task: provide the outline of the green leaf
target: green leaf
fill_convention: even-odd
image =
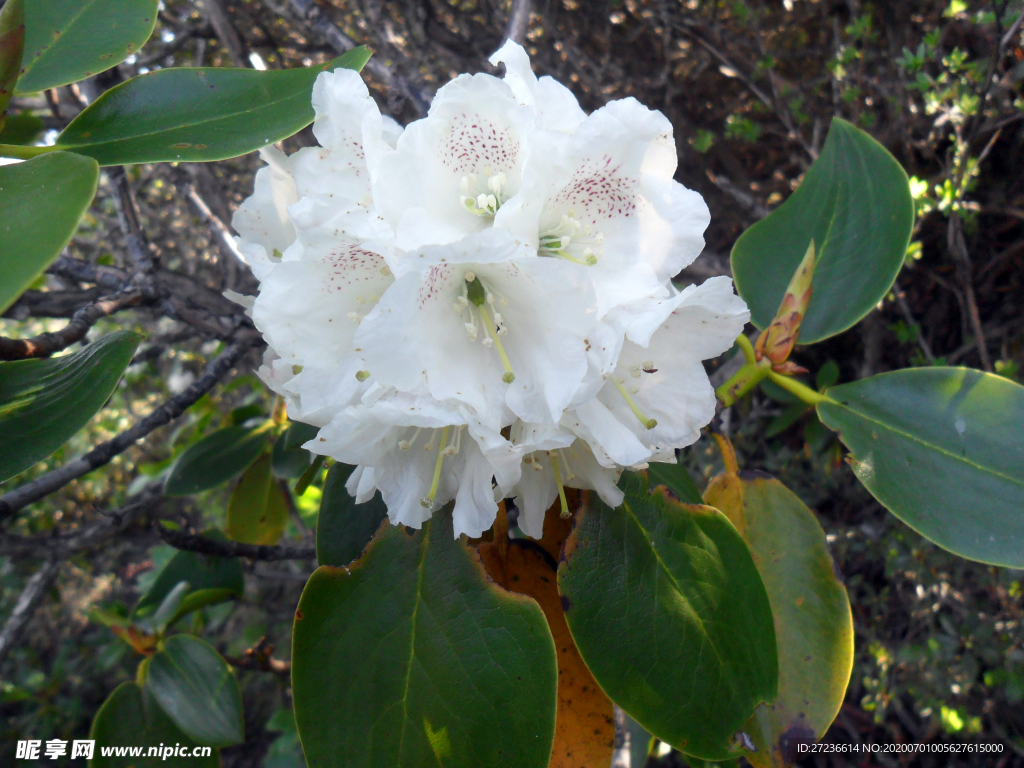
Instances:
[[[476,554],[454,538],[450,511],[437,512],[421,531],[392,526],[380,531],[361,559],[347,569],[323,566],[313,573],[299,602],[293,634],[292,679],[296,720],[309,767],[343,766],[347,768],[481,768],[547,768],[553,742],[557,677],[555,648],[542,611],[532,599],[506,592],[488,580]]]
[[[1024,422],[1024,387],[1000,376],[964,368],[940,367],[900,370],[833,387],[825,392],[829,400],[816,405],[821,422],[835,431],[851,452],[850,462],[856,476],[879,501],[914,530],[945,549],[969,559],[1016,568],[1024,568],[1024,444],[1021,427]]]
[[[361,554],[387,516],[387,509],[378,491],[372,499],[362,504],[356,504],[355,499],[345,488],[345,484],[354,467],[336,462],[328,471],[324,484],[316,532],[317,559],[320,565],[347,566]]]
[[[902,266],[914,219],[913,202],[906,173],[888,151],[866,133],[840,118],[834,118],[823,151],[798,188],[783,205],[742,234],[733,247],[731,262],[737,290],[750,307],[752,323],[763,329],[771,323],[791,278],[800,263],[812,238],[818,249],[811,300],[799,331],[799,343],[815,343],[850,328],[885,296]]]
[[[287,440],[290,430],[280,436],[274,443],[272,455],[272,465],[274,474],[279,477],[286,478],[298,478],[308,469],[313,459],[313,455],[308,451],[300,447],[287,448]]]
[[[17,145],[24,145],[32,143],[43,130],[44,126],[42,119],[30,112],[20,112],[15,114],[8,114],[0,132],[0,144]]]
[[[771,602],[779,656],[779,695],[772,704],[761,704],[742,730],[749,735],[758,750],[743,755],[756,768],[780,768],[797,760],[799,743],[814,743],[824,735],[843,703],[853,664],[854,637],[851,610],[845,586],[840,581],[823,531],[811,511],[779,481],[761,473],[722,474],[712,480],[705,494],[706,502],[722,511],[739,531],[751,553]]]
[[[172,468],[166,481],[164,490],[167,496],[182,496],[204,491],[225,483],[248,467],[260,456],[267,444],[267,431],[263,429],[253,429],[240,426],[232,426],[214,432],[198,441],[181,454]]]
[[[690,504],[702,504],[703,500],[694,480],[685,467],[677,463],[673,464],[658,462],[652,462],[648,469],[648,475],[651,485],[666,485],[670,492],[680,501]]]
[[[135,622],[137,626],[152,632],[161,631],[170,625],[172,618],[179,616],[178,611],[186,595],[190,590],[189,582],[181,581],[171,589],[150,616]]]
[[[7,480],[47,457],[81,429],[104,404],[115,388],[141,340],[141,336],[131,332],[116,332],[105,336],[76,353],[52,359],[0,362],[0,481]]]
[[[213,161],[242,155],[292,135],[311,123],[315,115],[311,102],[312,86],[319,73],[341,67],[360,70],[371,54],[362,46],[330,62],[306,68],[260,71],[249,69],[205,68],[173,68],[142,75],[108,90],[77,116],[58,137],[57,145],[94,158],[102,165],[168,161]]]
[[[303,444],[312,440],[317,436],[320,428],[309,424],[294,421],[290,421],[290,425],[285,435],[284,449],[289,450],[300,448]]]
[[[151,657],[145,685],[164,711],[184,733],[201,744],[220,747],[243,742],[244,733],[241,694],[232,670],[214,648],[204,641],[189,635],[178,634],[165,641],[163,650]]]
[[[50,153],[24,162],[0,166],[0,209],[3,213],[0,230],[0,315],[44,272],[70,240],[96,191],[99,171],[96,161],[69,153]]]
[[[734,737],[759,702],[774,700],[777,690],[777,651],[768,596],[746,545],[723,514],[710,507],[677,503],[660,486],[648,494],[644,475],[626,474],[620,484],[627,496],[619,509],[608,508],[592,493],[567,541],[557,577],[566,617],[579,651],[602,689],[649,732],[688,754],[711,760],[727,759],[740,753]]]
[[[224,590],[232,596],[240,597],[244,591],[244,576],[242,564],[237,558],[229,558],[199,554],[194,552],[178,551],[168,562],[134,610],[133,617],[142,617],[152,612],[178,583],[186,581],[190,584],[193,594],[205,591]],[[223,534],[213,531],[206,531],[204,535],[213,538],[223,538]]]
[[[99,709],[93,721],[89,737],[97,742],[93,757],[89,762],[90,768],[220,768],[219,750],[213,749],[206,757],[192,756],[192,750],[199,745],[179,729],[163,711],[151,694],[135,682],[125,682],[116,688]],[[103,756],[99,746],[143,746],[142,756]],[[148,756],[148,747],[177,746],[187,757]]]
[[[226,533],[231,540],[251,544],[275,545],[280,539],[288,520],[288,508],[281,489],[272,472],[272,456],[266,452],[246,470],[232,494],[228,504]]]
[[[4,125],[3,115],[13,94],[15,84],[18,78],[21,67],[25,37],[25,17],[23,0],[8,0],[0,11],[0,127]]]
[[[158,0],[31,0],[26,7],[26,39],[22,72],[16,91],[22,95],[79,81],[115,66],[142,47],[152,33],[157,17]]]

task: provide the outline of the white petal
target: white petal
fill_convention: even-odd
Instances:
[[[651,452],[623,422],[599,400],[596,398],[576,408],[575,413],[581,427],[578,432],[595,450],[595,455],[603,454],[610,458],[615,464],[623,466],[633,466],[649,460]]]
[[[355,243],[340,241],[321,245],[317,260],[287,261],[275,266],[265,278],[253,308],[253,320],[269,343],[281,357],[295,364],[340,362],[349,352],[358,321],[394,279],[382,271],[387,265],[379,255],[362,250]]]
[[[486,190],[488,175],[505,174],[506,184],[504,197],[511,197],[518,191],[524,150],[522,145],[528,110],[520,106],[508,86],[490,75],[461,75],[438,91],[427,117],[410,124],[399,139],[394,152],[382,157],[379,176],[374,183],[374,197],[383,214],[399,234],[399,248],[413,250],[423,245],[455,241],[455,233],[468,234],[491,226],[489,218],[472,214],[460,200],[466,196],[473,197]],[[478,185],[468,192],[462,189],[462,180],[473,174]],[[421,226],[429,219],[435,220],[438,231],[432,231]]]
[[[271,147],[261,150],[261,157],[270,164],[256,172],[254,193],[241,204],[232,217],[232,225],[245,243],[262,246],[265,258],[271,256],[275,250],[281,253],[295,240],[295,232],[288,215],[287,206],[296,201],[298,197],[294,181],[288,169],[288,160],[276,149]]]
[[[586,118],[575,97],[569,89],[548,76],[538,79],[532,71],[528,55],[522,46],[511,40],[507,40],[504,45],[488,59],[493,66],[503,62],[506,69],[504,81],[509,85],[520,104],[537,107],[538,113],[538,128],[545,130],[572,133]]]

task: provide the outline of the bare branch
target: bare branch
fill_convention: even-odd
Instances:
[[[252,648],[246,650],[241,657],[234,657],[226,654],[222,654],[226,661],[238,668],[253,671],[271,672],[275,674],[288,675],[291,669],[291,662],[271,658],[276,649],[275,645],[262,636]]]
[[[283,545],[273,546],[249,544],[230,541],[222,541],[183,531],[170,531],[158,525],[156,529],[159,535],[164,542],[177,549],[227,557],[244,557],[256,560],[270,561],[277,560],[308,560],[316,557],[315,546],[291,546]]]
[[[227,50],[232,61],[236,67],[243,68],[249,67],[248,56],[246,47],[234,26],[230,17],[220,0],[202,0],[202,6],[205,11],[205,15],[213,28],[217,37]]]
[[[255,341],[250,336],[232,343],[208,365],[203,375],[179,395],[171,398],[128,429],[106,442],[102,443],[84,455],[38,478],[15,489],[0,497],[0,519],[6,518],[25,506],[38,500],[61,488],[76,479],[106,464],[118,455],[155,430],[179,417],[188,408],[208,392],[226,375]]]
[[[103,293],[98,287],[81,290],[55,290],[47,291],[29,290],[22,294],[17,301],[3,314],[4,318],[22,321],[32,317],[71,318],[76,312],[100,298]]]
[[[508,26],[506,32],[506,38],[520,44],[524,43],[528,29],[532,4],[530,0],[513,0]]]
[[[16,360],[34,358],[45,358],[83,339],[89,330],[99,319],[136,305],[142,300],[142,293],[137,290],[131,289],[123,293],[104,297],[76,312],[68,324],[58,331],[44,333],[28,339],[12,339],[0,336],[0,360]]]
[[[962,222],[958,213],[954,212],[950,216],[947,232],[947,245],[957,264],[957,272],[967,309],[968,319],[972,328],[982,367],[990,373],[993,369],[986,345],[985,335],[983,330],[972,279],[970,258],[963,233]]]
[[[65,558],[80,551],[93,547],[113,535],[123,532],[144,512],[155,506],[162,497],[162,483],[156,482],[146,487],[126,504],[117,510],[101,512],[101,519],[71,530],[33,536],[21,536],[7,534],[0,538],[0,555],[17,557],[38,556],[47,556],[55,558]]]
[[[356,47],[356,42],[342,32],[330,19],[314,0],[289,0],[289,6],[296,16],[338,53],[344,53]],[[395,74],[379,59],[371,58],[364,70],[381,83],[399,92],[408,99],[421,114],[426,114],[430,103],[430,98],[413,86],[404,78]]]
[[[17,642],[24,628],[33,614],[39,602],[57,576],[61,564],[61,560],[51,559],[46,562],[29,580],[18,599],[13,610],[0,633],[0,663],[2,663],[12,648]]]

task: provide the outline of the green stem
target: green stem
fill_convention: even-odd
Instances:
[[[736,338],[736,343],[740,348],[744,356],[746,363],[753,364],[757,362],[755,352],[753,346],[749,340],[745,335],[742,334]]]
[[[731,406],[771,373],[769,360],[765,358],[760,363],[750,362],[741,367],[730,379],[716,389],[716,395],[725,407]]]
[[[20,159],[30,159],[39,155],[63,149],[62,147],[56,145],[46,146],[28,146],[0,144],[0,157],[4,157]]]
[[[831,398],[814,390],[794,379],[777,373],[773,371],[769,371],[768,376],[772,382],[785,389],[796,396],[801,400],[809,404],[814,405],[821,402],[832,402]]]

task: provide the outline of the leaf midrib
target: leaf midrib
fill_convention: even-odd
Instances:
[[[62,144],[58,141],[56,145],[68,149],[97,147],[117,143],[142,140],[158,135],[175,131],[191,129],[208,123],[221,122],[242,116],[250,115],[266,109],[274,107],[287,100],[297,98],[300,94],[292,92],[282,98],[269,102],[263,102],[253,108],[230,113],[220,113],[212,117],[187,124],[136,134],[106,139],[90,143]]]
[[[431,526],[424,526],[421,554],[417,566],[417,580],[415,592],[415,601],[410,621],[411,630],[406,675],[401,699],[402,709],[402,725],[397,753],[398,761],[402,760],[405,738],[409,723],[408,712],[408,695],[411,683],[412,668],[415,656],[417,622],[419,607],[422,601],[422,589],[426,555],[429,545]]]
[[[657,562],[669,579],[675,589],[687,611],[693,618],[714,654],[717,661],[724,667],[725,663],[719,651],[707,630],[702,619],[693,607],[683,591],[680,584],[662,558],[647,532],[634,513],[628,501],[624,501],[622,507],[641,533],[647,543]]]
[[[1014,478],[999,471],[971,461],[966,456],[961,456],[942,447],[929,442],[913,434],[905,432],[886,423],[873,418],[853,408],[846,404],[830,398],[824,402],[834,404],[837,408],[844,409],[868,422],[921,445],[947,457],[954,459],[973,468],[1020,486],[1024,489],[1024,479]]]

